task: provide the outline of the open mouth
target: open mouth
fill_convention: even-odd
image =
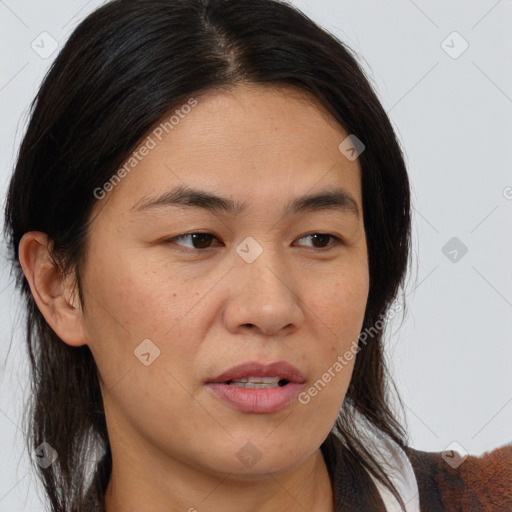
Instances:
[[[280,387],[286,386],[289,382],[288,380],[283,378],[277,377],[249,377],[245,378],[229,380],[225,383],[231,386],[241,387],[247,389],[262,389]]]
[[[278,411],[292,404],[306,384],[306,378],[297,368],[283,360],[270,364],[264,364],[257,361],[250,361],[240,364],[205,382],[206,386],[215,396],[226,404],[244,413],[259,414],[270,414]]]

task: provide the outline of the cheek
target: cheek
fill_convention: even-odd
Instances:
[[[310,325],[314,327],[315,350],[313,354],[316,360],[312,386],[306,389],[301,404],[314,404],[315,412],[321,410],[325,417],[333,416],[333,422],[341,406],[352,376],[358,349],[358,340],[363,324],[369,288],[368,272],[364,264],[357,262],[352,265],[346,264],[336,272],[332,272],[329,279],[323,278],[316,281],[316,286],[309,285],[305,294],[306,308]]]
[[[309,285],[305,296],[312,313],[317,315],[318,321],[325,326],[327,335],[325,339],[330,341],[331,349],[339,352],[358,336],[362,327],[367,301],[369,289],[368,272],[364,266],[357,265],[353,266],[346,266],[338,272],[331,272],[328,278],[317,282],[317,286]]]
[[[107,262],[98,262],[97,269],[90,273],[88,283],[91,299],[92,311],[95,317],[93,323],[111,327],[116,331],[123,331],[125,340],[128,333],[134,340],[154,337],[159,338],[171,332],[187,315],[207,292],[209,288],[207,282],[201,283],[185,278],[178,271],[167,268],[157,272],[149,267],[143,258],[119,259]]]
[[[208,291],[201,286],[195,286],[176,275],[167,273],[165,279],[144,267],[143,262],[121,260],[101,266],[101,270],[89,274],[88,284],[86,324],[89,344],[99,371],[106,408],[123,411],[130,418],[130,422],[142,428],[142,416],[146,417],[145,428],[154,429],[161,428],[160,421],[165,417],[165,426],[172,424],[173,415],[165,416],[165,412],[191,410],[191,400],[188,392],[190,373],[202,337],[197,335],[198,329],[195,325],[194,312],[199,307],[193,308]]]
[[[107,389],[122,381],[125,389],[127,385],[125,377],[128,373],[133,393],[130,399],[144,400],[145,389],[151,381],[156,384],[166,380],[166,387],[174,385],[167,373],[162,373],[162,365],[169,368],[174,375],[176,368],[189,368],[198,349],[196,340],[200,340],[201,336],[184,336],[184,329],[194,311],[194,305],[205,292],[198,286],[190,288],[190,283],[176,275],[167,275],[165,279],[149,271],[141,261],[119,259],[103,261],[99,257],[95,270],[87,275],[85,295],[86,306],[85,325],[89,347],[97,364],[101,377]]]

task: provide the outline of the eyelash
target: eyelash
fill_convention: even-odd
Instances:
[[[324,248],[320,248],[310,247],[319,251],[324,252],[333,248],[338,245],[344,242],[338,237],[334,235],[327,233],[314,232],[303,235],[298,240],[315,235],[325,236],[329,237],[336,242]],[[174,243],[187,237],[194,235],[204,235],[211,236],[217,239],[214,234],[203,232],[193,232],[180,235],[167,239],[162,242],[167,243]],[[185,247],[185,252],[203,252],[213,248],[212,247],[202,248],[199,249],[195,248]]]

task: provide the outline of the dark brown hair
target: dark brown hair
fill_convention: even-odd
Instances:
[[[89,484],[101,500],[111,475],[112,461],[96,365],[88,346],[72,347],[60,340],[37,308],[18,260],[18,246],[24,232],[43,231],[53,241],[52,256],[59,271],[75,276],[82,308],[86,308],[79,280],[92,208],[97,200],[93,192],[107,182],[157,122],[191,96],[219,88],[230,88],[243,81],[261,84],[288,84],[314,96],[348,133],[356,135],[367,147],[359,157],[362,173],[363,212],[369,259],[370,288],[362,330],[373,329],[372,335],[358,353],[350,385],[336,425],[321,447],[330,469],[338,463],[370,492],[373,487],[366,469],[398,495],[361,433],[359,419],[405,448],[407,435],[391,408],[390,380],[383,354],[384,317],[402,286],[410,252],[410,190],[403,154],[388,117],[350,48],[284,1],[269,0],[114,0],[99,8],[78,25],[52,65],[31,106],[30,118],[9,188],[5,214],[5,227],[14,273],[26,304],[26,336],[31,369],[32,398],[27,411],[27,446],[30,453],[45,440],[58,451],[58,459],[47,470],[36,466],[54,512],[79,512],[89,509],[85,498]],[[337,428],[343,444],[343,457],[336,454],[334,435]],[[104,456],[95,460],[93,446]]]

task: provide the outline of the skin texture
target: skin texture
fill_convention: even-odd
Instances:
[[[20,245],[20,260],[41,312],[64,343],[74,346],[89,345],[99,370],[113,457],[113,471],[106,497],[107,512],[233,511],[258,512],[307,510],[332,511],[332,489],[320,446],[333,426],[348,389],[355,357],[305,406],[296,400],[272,414],[246,414],[219,400],[205,385],[206,381],[245,361],[268,363],[286,359],[304,374],[308,390],[350,347],[361,331],[369,288],[367,250],[362,211],[359,161],[347,159],[337,147],[349,135],[312,99],[291,88],[241,84],[229,91],[212,91],[196,97],[198,105],[176,125],[106,197],[96,203],[87,242],[83,281],[85,308],[81,308],[70,277],[62,279],[48,258],[48,240],[42,232],[26,233]],[[236,216],[189,207],[168,206],[136,211],[142,201],[179,185],[198,188],[248,204],[244,212]],[[283,208],[293,198],[333,187],[343,187],[358,203],[359,216],[341,210],[317,210],[284,217]],[[250,235],[264,251],[250,264],[235,250]],[[133,352],[147,338],[161,351],[151,364],[145,366]],[[236,454],[251,441],[261,458],[249,467]],[[208,233],[212,236],[194,246],[192,237],[168,241],[185,233]],[[327,238],[315,241],[314,232],[338,235],[342,242]]]

